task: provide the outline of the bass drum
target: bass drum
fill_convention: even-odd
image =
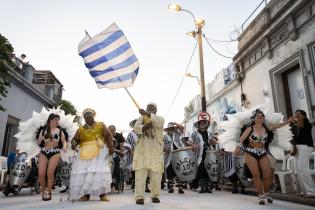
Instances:
[[[30,173],[31,172],[32,162],[31,160],[28,160],[27,155],[24,151],[23,153],[18,154],[18,155],[15,162],[12,165],[10,169],[10,185],[14,187],[21,186],[24,184]]]
[[[252,182],[248,180],[246,176],[245,178],[245,157],[243,156],[235,156],[235,171],[242,184],[245,186],[249,186],[251,183]]]
[[[65,186],[69,187],[70,185],[70,180],[72,168],[72,163],[70,162],[62,161],[61,166],[61,177],[62,181],[65,185]]]
[[[206,170],[210,180],[210,182],[218,182],[219,178],[219,161],[218,152],[215,150],[208,150],[207,149],[205,158],[204,163],[205,170]]]
[[[174,171],[180,180],[186,182],[190,182],[194,180],[196,178],[198,170],[198,166],[195,154],[194,153],[190,147],[186,147],[186,148],[179,149],[172,151],[171,163]]]

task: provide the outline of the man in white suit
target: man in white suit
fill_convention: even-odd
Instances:
[[[135,170],[135,192],[136,204],[144,204],[144,195],[146,179],[149,173],[150,178],[151,194],[151,198],[153,203],[159,203],[161,199],[159,199],[161,187],[161,180],[164,167],[163,148],[163,132],[164,118],[156,115],[157,110],[157,106],[153,103],[148,103],[146,110],[142,109],[138,109],[141,115],[137,120],[134,126],[134,130],[139,137],[135,150],[133,162],[133,170]]]

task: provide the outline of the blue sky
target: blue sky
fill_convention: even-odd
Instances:
[[[97,110],[97,120],[104,121],[106,125],[115,124],[118,129],[129,129],[128,125],[131,120],[139,116],[137,109],[123,89],[112,90],[104,89],[97,89],[96,84],[89,74],[77,52],[78,43],[85,37],[84,30],[88,31],[92,36],[100,32],[114,22],[123,30],[140,62],[140,69],[137,80],[129,90],[141,107],[145,108],[148,102],[155,102],[158,106],[158,114],[166,117],[166,122],[171,121],[181,122],[184,117],[184,108],[195,95],[200,93],[200,89],[196,80],[189,78],[185,78],[182,87],[172,108],[167,118],[166,115],[186,68],[196,41],[184,34],[194,29],[194,23],[192,17],[186,12],[176,12],[166,9],[171,1],[161,0],[91,0],[87,1],[79,0],[29,0],[25,1],[1,0],[0,31],[12,44],[17,55],[25,53],[34,67],[39,70],[51,70],[64,86],[63,98],[72,102],[80,112],[88,106]],[[244,21],[262,0],[182,0],[176,2],[192,12],[197,17],[201,17],[207,22],[202,31],[211,39],[230,40],[234,28],[239,28]],[[204,55],[205,77],[206,82],[211,81],[215,74],[223,68],[228,66],[233,60],[216,55],[204,41]],[[237,51],[237,42],[228,44],[224,43],[213,43],[214,47],[223,54],[232,57]],[[199,75],[198,51],[196,51],[188,72],[194,75]]]

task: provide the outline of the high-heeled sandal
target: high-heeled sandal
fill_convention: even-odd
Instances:
[[[258,203],[261,205],[265,205],[265,196],[260,194],[259,196],[258,194]]]
[[[270,194],[265,194],[265,198],[267,201],[267,202],[271,204],[272,202],[273,204],[273,199]]]
[[[51,196],[52,198],[51,193],[52,192],[44,191],[42,195],[42,199],[43,201],[47,201],[51,200]]]

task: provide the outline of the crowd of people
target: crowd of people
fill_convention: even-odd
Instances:
[[[53,187],[55,171],[59,161],[61,151],[66,152],[67,144],[71,144],[71,148],[78,154],[72,160],[72,167],[69,190],[72,200],[89,201],[92,196],[98,196],[101,201],[109,201],[108,193],[114,189],[123,190],[124,184],[129,184],[134,193],[136,204],[143,205],[145,201],[145,192],[150,192],[152,203],[160,203],[161,190],[167,185],[168,193],[174,193],[177,186],[179,194],[184,194],[188,184],[192,190],[202,193],[210,193],[214,190],[220,190],[220,179],[228,178],[232,184],[234,193],[238,193],[238,187],[241,187],[241,193],[246,195],[245,183],[236,171],[234,162],[236,156],[244,156],[247,174],[241,175],[253,179],[258,197],[258,203],[262,205],[273,202],[270,192],[273,175],[269,158],[268,145],[272,143],[273,137],[273,131],[290,123],[294,136],[292,143],[291,155],[296,157],[298,179],[301,190],[300,194],[309,197],[315,197],[315,185],[308,171],[308,161],[314,146],[311,131],[312,127],[304,110],[296,110],[295,116],[282,123],[266,125],[264,113],[259,109],[254,111],[249,124],[247,124],[239,139],[239,143],[234,152],[229,152],[219,147],[217,135],[210,132],[210,119],[201,114],[194,124],[193,132],[188,136],[184,126],[175,122],[169,122],[164,127],[164,118],[157,114],[157,104],[149,103],[145,109],[139,109],[140,116],[129,123],[131,130],[125,139],[122,134],[117,132],[114,125],[107,126],[102,122],[95,121],[96,111],[90,108],[84,110],[83,115],[85,123],[78,129],[72,139],[68,139],[67,133],[58,124],[60,116],[56,114],[50,114],[44,127],[37,133],[37,143],[40,147],[38,171],[38,178],[42,195],[42,200],[47,201],[52,199],[51,191]],[[193,180],[183,181],[176,171],[176,165],[172,160],[174,152],[187,149],[193,150],[196,174]],[[210,171],[217,179],[211,179],[205,163],[209,149],[216,154],[215,162],[218,166]]]

